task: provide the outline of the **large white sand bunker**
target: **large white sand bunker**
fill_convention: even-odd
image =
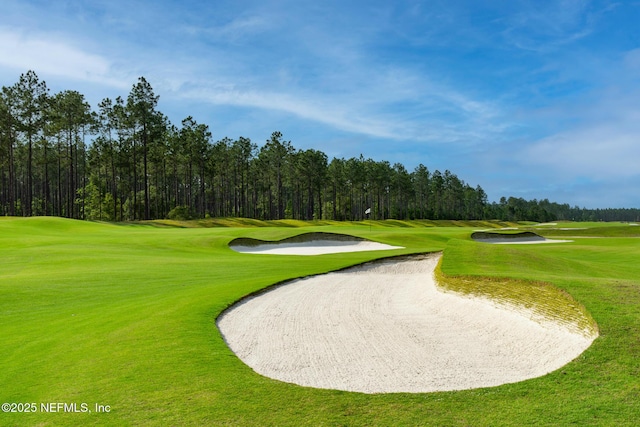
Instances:
[[[353,236],[330,233],[307,233],[301,235],[275,242],[270,242],[261,240],[246,238],[242,238],[236,239],[229,244],[230,248],[238,252],[256,254],[287,255],[316,255],[351,252],[386,250],[400,249],[404,248],[371,241]]]
[[[333,273],[296,280],[240,302],[225,312],[218,320],[218,325],[227,343],[240,359],[260,374],[274,379],[311,387],[371,393],[400,392],[429,392],[495,386],[541,376],[563,366],[588,348],[595,337],[587,337],[550,322],[536,323],[524,313],[495,306],[491,302],[442,292],[436,288],[433,273],[439,256],[427,256],[369,264]]]

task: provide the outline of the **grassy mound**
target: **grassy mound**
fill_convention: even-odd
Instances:
[[[368,240],[360,237],[343,234],[320,232],[313,232],[309,233],[304,233],[294,236],[275,241],[271,240],[266,240],[244,237],[235,239],[230,242],[228,246],[257,246],[267,244],[278,244],[301,243],[306,243],[316,241],[356,242],[363,242]]]
[[[485,298],[497,304],[522,312],[534,320],[543,322],[550,321],[564,326],[575,333],[579,333],[587,337],[593,337],[598,335],[598,326],[586,308],[567,293],[549,283],[536,281],[477,276],[450,276],[442,273],[442,259],[435,271],[436,280],[439,286],[446,291],[451,291],[462,295]]]
[[[478,241],[501,241],[505,242],[512,241],[544,241],[545,238],[531,231],[506,231],[498,233],[499,232],[476,231],[471,234],[471,239]]]

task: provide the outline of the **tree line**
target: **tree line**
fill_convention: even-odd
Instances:
[[[49,215],[88,220],[129,221],[165,218],[244,217],[260,219],[332,219],[336,220],[389,219],[492,219],[547,221],[559,219],[565,214],[557,204],[511,198],[490,204],[481,186],[472,187],[449,171],[431,171],[421,164],[410,172],[401,164],[363,158],[329,158],[321,150],[297,149],[276,130],[261,146],[244,137],[214,141],[209,127],[188,116],[176,127],[157,107],[159,98],[145,77],[140,77],[126,97],[104,98],[94,111],[81,93],[69,89],[52,95],[46,85],[33,71],[27,71],[13,86],[3,86],[0,96],[0,214],[15,216]]]

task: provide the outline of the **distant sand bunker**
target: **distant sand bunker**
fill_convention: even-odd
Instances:
[[[237,252],[256,254],[289,255],[317,255],[337,253],[369,251],[400,249],[404,247],[393,246],[371,241],[353,236],[330,233],[308,233],[279,241],[273,242],[247,238],[242,238],[236,239],[229,244],[230,248]]]
[[[488,301],[441,292],[435,285],[433,273],[439,256],[424,256],[370,263],[342,271],[296,280],[240,302],[225,312],[218,320],[218,326],[231,350],[243,361],[258,373],[271,378],[304,386],[369,393],[446,391],[495,386],[541,376],[565,365],[589,347],[595,337],[586,337],[552,322],[537,323],[522,313],[496,306]]]
[[[563,243],[572,242],[572,240],[566,240],[548,239],[532,232],[508,233],[500,233],[481,231],[472,233],[471,238],[476,241],[484,243],[501,244],[533,244],[556,243]]]

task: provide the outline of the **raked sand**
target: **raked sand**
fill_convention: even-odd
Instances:
[[[546,239],[547,238],[535,239],[522,238],[506,239],[501,239],[475,239],[475,241],[483,243],[498,244],[504,245],[525,244],[542,244],[565,243],[570,243],[574,241],[572,240]]]
[[[371,251],[401,249],[404,247],[394,246],[376,242],[363,240],[342,240],[344,241],[324,239],[326,240],[315,240],[307,242],[283,243],[276,242],[251,245],[232,245],[231,247],[235,252],[254,254],[287,255],[318,255],[351,252]]]
[[[433,272],[440,256],[433,255],[420,258],[406,258],[366,264],[346,270],[292,281],[261,294],[244,300],[223,313],[218,320],[218,326],[231,350],[256,372],[270,378],[311,387],[369,393],[446,391],[495,386],[541,376],[565,365],[589,347],[595,337],[587,337],[550,322],[538,323],[530,319],[527,314],[496,305],[487,300],[470,298],[440,291],[435,285]]]

